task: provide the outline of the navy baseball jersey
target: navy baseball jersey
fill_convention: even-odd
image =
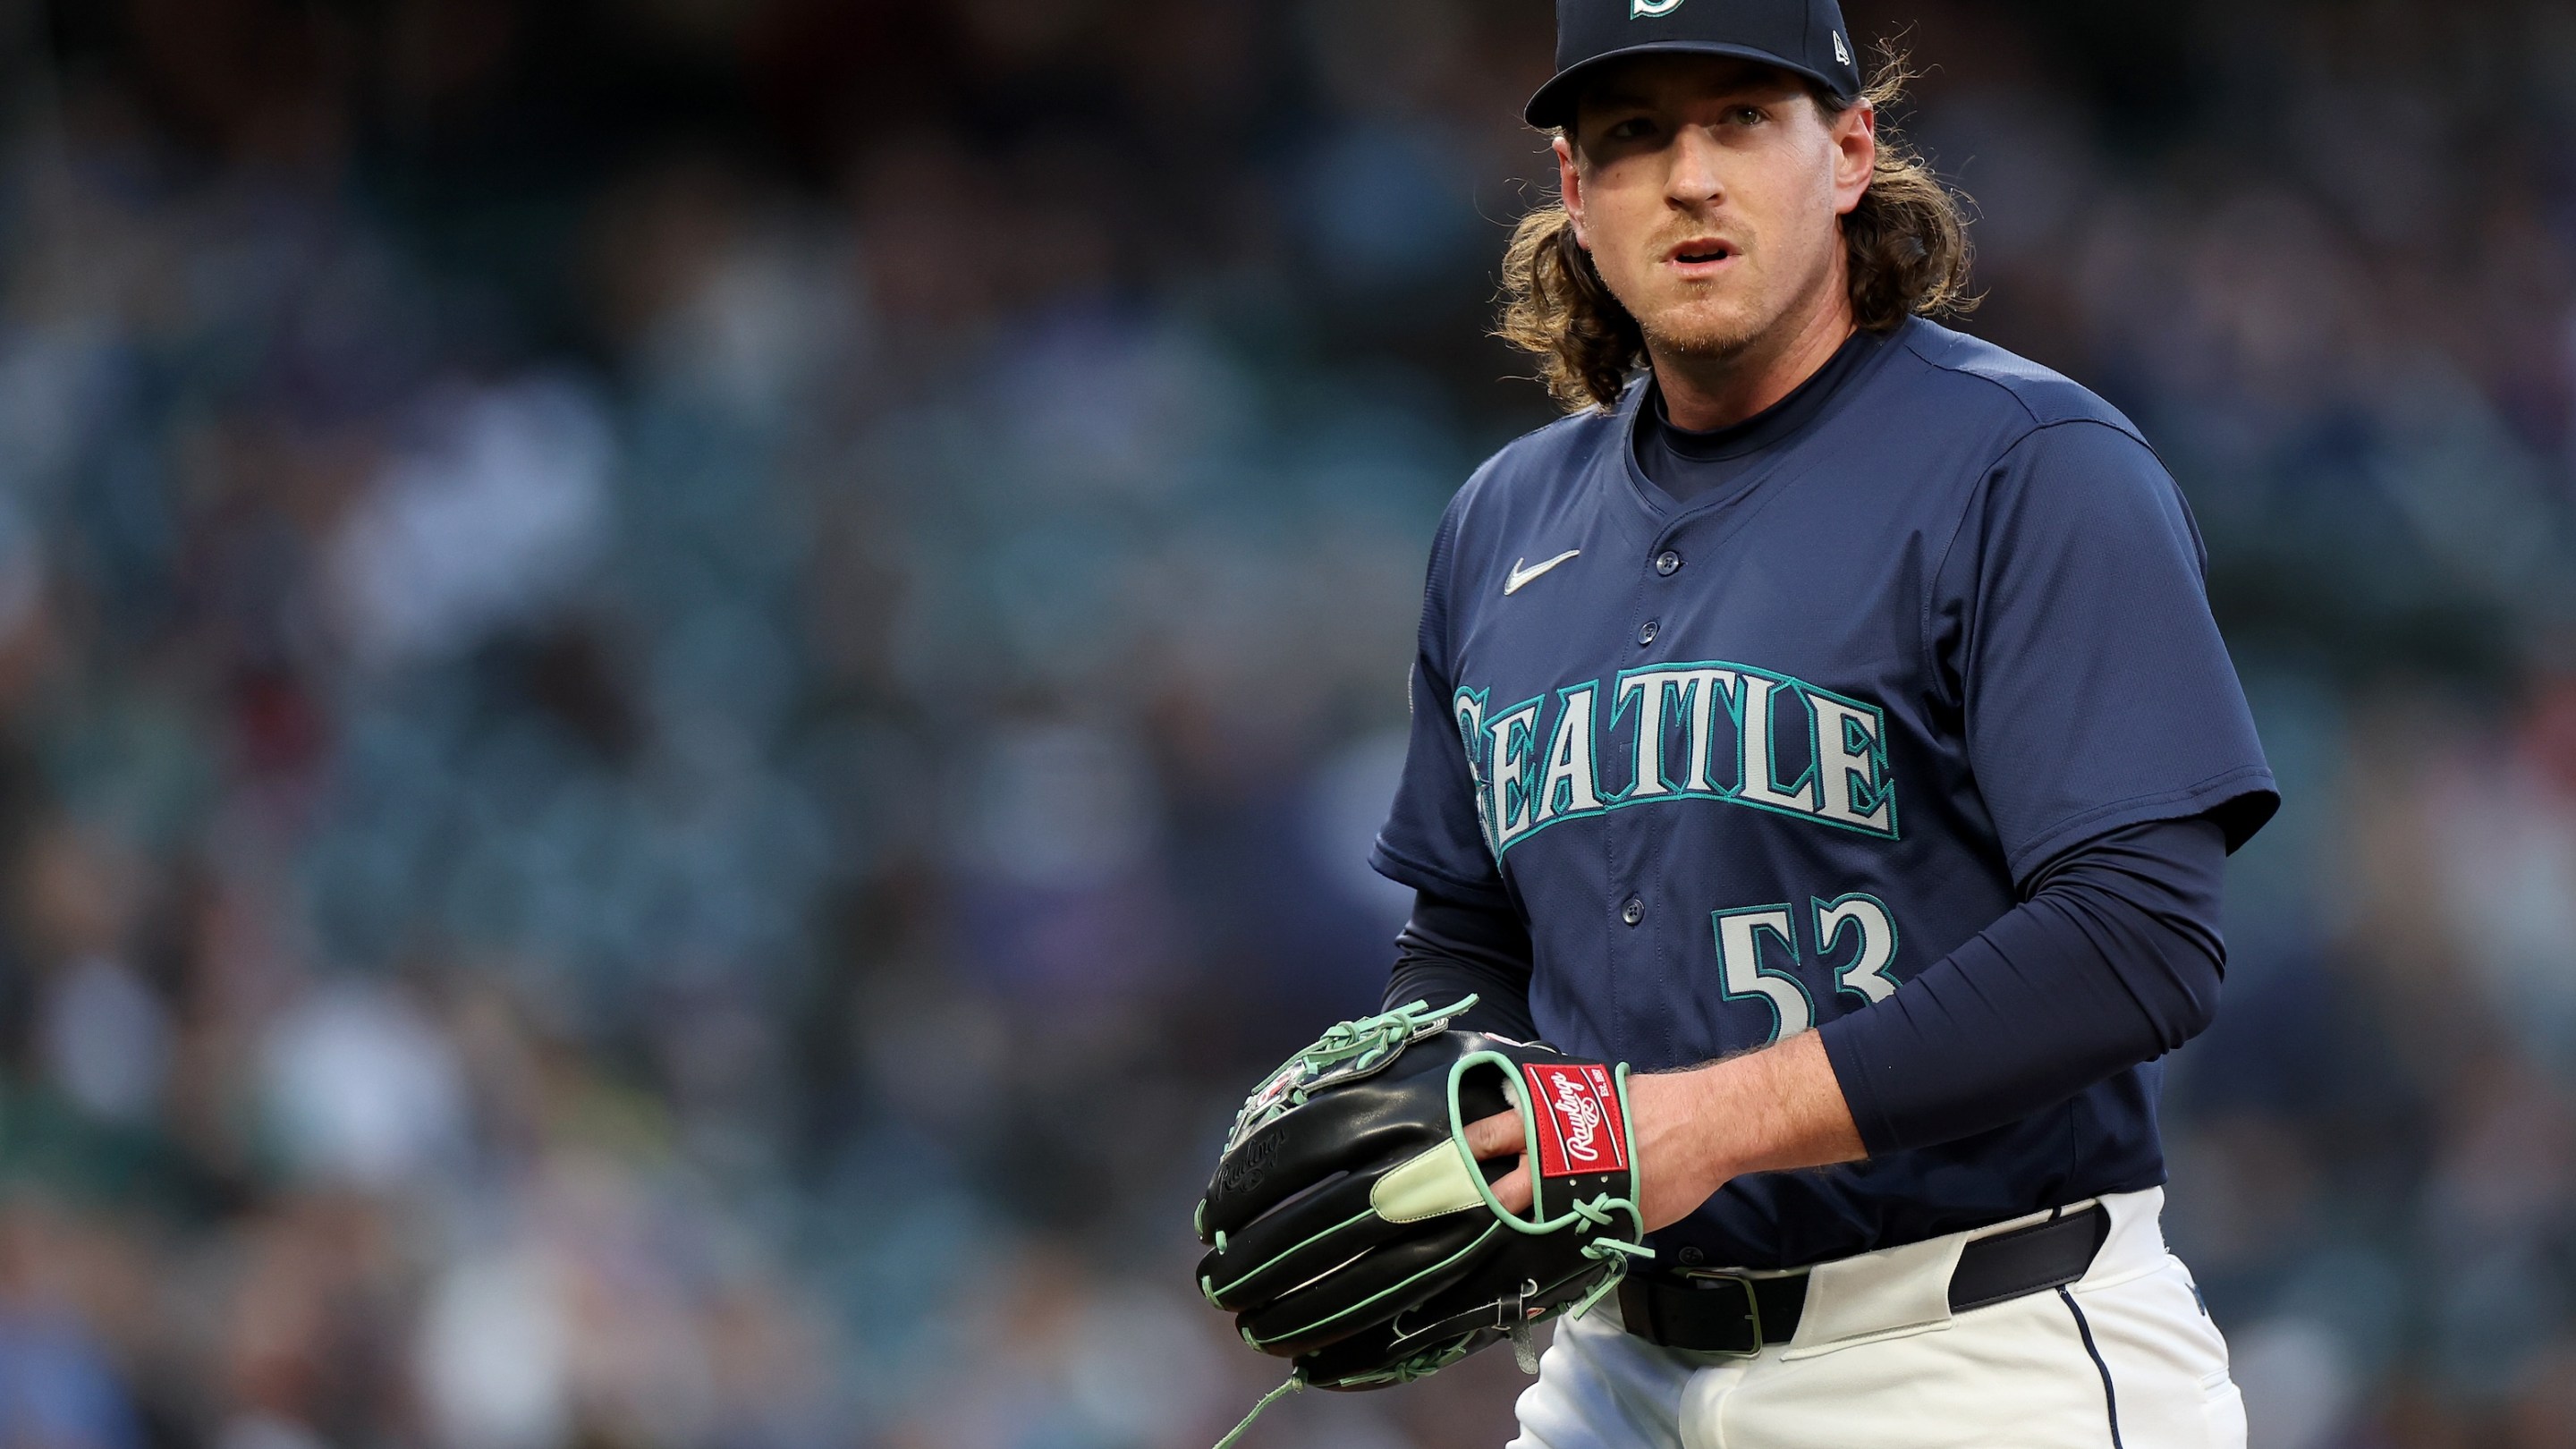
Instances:
[[[1917,319],[1862,356],[1741,478],[1684,506],[1647,483],[1632,446],[1643,385],[1614,413],[1573,416],[1514,442],[1478,471],[1448,508],[1432,549],[1413,685],[1414,726],[1404,779],[1372,861],[1389,878],[1444,897],[1509,907],[1529,925],[1532,1018],[1552,1045],[1654,1071],[1696,1065],[1866,1010],[2008,912],[2038,869],[2066,850],[2143,822],[2212,815],[2239,845],[2277,800],[2240,686],[2205,600],[2203,548],[2180,492],[2128,419],[2078,385],[1985,343]],[[2005,1127],[1837,1168],[1739,1178],[1657,1244],[1713,1265],[1792,1268],[2163,1181],[2152,1062]]]

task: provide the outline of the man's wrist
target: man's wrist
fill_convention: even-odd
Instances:
[[[1703,1135],[1703,1163],[1713,1191],[1736,1176],[1765,1171],[1792,1170],[1865,1157],[1829,1060],[1814,1033],[1803,1033],[1766,1048],[1701,1067],[1694,1111],[1711,1129]]]
[[[1743,1174],[1747,1147],[1740,1097],[1745,1085],[1737,1065],[1749,1059],[1740,1057],[1696,1067],[1684,1074],[1690,1079],[1690,1119],[1703,1128],[1689,1137],[1695,1151],[1686,1167],[1692,1185],[1701,1196],[1712,1195],[1735,1177]]]

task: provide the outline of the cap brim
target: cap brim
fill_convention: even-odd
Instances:
[[[1542,129],[1571,126],[1581,89],[1611,64],[1639,56],[1659,54],[1689,54],[1746,60],[1766,64],[1814,81],[1836,96],[1849,101],[1855,96],[1843,79],[1828,75],[1773,53],[1754,47],[1715,42],[1674,40],[1643,43],[1591,57],[1555,75],[1533,95],[1523,110],[1526,123]]]

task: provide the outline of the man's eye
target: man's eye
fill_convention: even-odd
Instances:
[[[1768,119],[1766,113],[1758,107],[1748,106],[1740,106],[1735,109],[1732,117],[1737,124],[1745,126],[1759,125]]]
[[[1646,118],[1630,118],[1611,125],[1607,133],[1610,138],[1622,140],[1638,138],[1648,133],[1652,125]]]

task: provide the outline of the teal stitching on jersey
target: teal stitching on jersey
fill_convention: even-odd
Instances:
[[[1560,689],[1557,693],[1557,728],[1543,732],[1547,741],[1538,755],[1538,795],[1530,817],[1531,829],[1559,821],[1593,817],[1606,811],[1601,781],[1598,724],[1599,681],[1589,681]],[[1591,764],[1591,790],[1595,804],[1584,809],[1573,809],[1572,784],[1552,785],[1548,783],[1554,768],[1555,741],[1572,716],[1573,695],[1586,694],[1582,727]],[[1567,808],[1559,811],[1555,800],[1560,790],[1567,796]]]
[[[1769,1040],[1770,1044],[1796,1034],[1779,1002],[1758,988],[1737,991],[1726,982],[1726,949],[1724,923],[1731,919],[1776,914],[1780,919],[1780,928],[1757,921],[1749,938],[1755,980],[1767,978],[1787,982],[1805,1003],[1807,1022],[1800,1030],[1813,1029],[1820,1020],[1814,992],[1795,969],[1806,964],[1796,933],[1796,914],[1792,903],[1785,902],[1712,911],[1713,944],[1720,964],[1719,994],[1724,1001],[1760,1000],[1771,1010],[1775,1023]],[[1793,969],[1785,971],[1762,964],[1761,932],[1768,931],[1788,949]]]
[[[1893,783],[1890,766],[1885,717],[1882,711],[1878,716],[1880,735],[1868,741],[1869,747],[1865,755],[1853,748],[1853,738],[1856,733],[1867,734],[1858,728],[1859,721],[1847,716],[1842,719],[1843,751],[1868,760],[1875,768],[1879,783],[1876,790],[1856,791],[1846,788],[1846,805],[1862,815],[1873,813],[1877,805],[1885,803],[1890,806],[1889,824],[1893,830]],[[1860,797],[1863,793],[1868,796],[1868,806],[1864,809]],[[1821,746],[1821,718],[1816,741]],[[1836,703],[1847,703],[1830,695],[1824,695]],[[1832,789],[1835,782],[1826,782],[1825,788]]]
[[[1270,1271],[1283,1261],[1323,1240],[1376,1216],[1372,1207],[1347,1220],[1327,1227],[1277,1254],[1241,1275],[1210,1298],[1231,1294],[1262,1274]],[[1220,1243],[1218,1250],[1221,1255],[1225,1250]]]
[[[1845,984],[1847,976],[1867,957],[1870,942],[1867,927],[1858,917],[1847,917],[1834,923],[1832,936],[1823,936],[1825,916],[1854,901],[1866,901],[1878,908],[1889,926],[1888,958],[1865,976],[1873,976],[1887,983],[1892,991],[1904,984],[1891,974],[1902,944],[1902,933],[1892,908],[1882,899],[1868,892],[1854,891],[1829,900],[1810,896],[1817,936],[1818,962],[1834,981],[1836,995],[1855,995],[1872,1004],[1876,999],[1858,987]],[[1852,962],[1837,969],[1829,960],[1846,928],[1854,929],[1862,939]]]
[[[1784,785],[1777,781],[1776,739],[1769,730],[1776,713],[1776,702],[1781,693],[1776,678],[1765,700],[1766,717],[1762,722],[1771,777],[1761,783],[1772,793],[1784,797],[1806,795],[1812,791],[1818,803],[1817,811],[1791,810],[1786,807],[1769,807],[1822,821],[1828,818],[1821,812],[1824,798],[1816,782],[1820,755],[1819,716],[1805,694],[1806,687],[1802,681],[1785,692],[1797,702],[1807,721],[1808,764],[1796,780]],[[1738,725],[1739,739],[1754,727],[1750,717],[1740,711]],[[1735,788],[1739,797],[1751,782],[1739,777]],[[1759,802],[1738,799],[1737,803],[1752,805]],[[1882,833],[1856,826],[1870,834]]]
[[[1632,675],[1684,670],[1721,669],[1769,681],[1795,695],[1827,699],[1871,718],[1880,728],[1872,753],[1881,770],[1872,804],[1884,802],[1888,812],[1884,828],[1866,826],[1814,812],[1743,798],[1741,778],[1732,788],[1700,792],[1674,788],[1644,797],[1634,797],[1635,781],[1616,795],[1604,794],[1600,811],[1536,818],[1537,801],[1530,801],[1532,813],[1520,830],[1505,838],[1501,829],[1505,782],[1498,757],[1489,772],[1494,822],[1488,844],[1498,863],[1509,851],[1540,832],[1567,821],[1637,807],[1689,801],[1708,801],[1762,811],[1880,840],[1902,841],[1894,780],[1888,766],[1887,711],[1882,707],[1783,673],[1733,661],[1705,660],[1656,663],[1619,671],[1605,680],[1613,700],[1613,714],[1603,740],[1615,734],[1624,711],[1618,708],[1618,686]],[[1817,757],[1817,719],[1812,704],[1807,702],[1809,765],[1796,784],[1802,789],[1812,783]],[[1740,691],[1722,701],[1739,734],[1748,727]],[[1544,693],[1507,710],[1506,716],[1548,699]],[[1693,740],[1694,749],[1708,751],[1712,740]],[[1553,733],[1533,726],[1532,738]],[[1604,746],[1596,739],[1596,791],[1599,752]],[[1770,784],[1774,791],[1789,793],[1775,779]],[[1480,701],[1489,691],[1473,691]]]
[[[1669,674],[1684,666],[1655,665],[1622,670],[1608,681],[1614,703],[1604,738],[1616,737],[1633,698],[1637,705],[1637,722],[1630,732],[1632,737],[1629,751],[1630,779],[1625,789],[1604,796],[1608,808],[1676,795],[1694,798],[1723,798],[1723,791],[1689,791],[1683,787],[1695,762],[1685,757],[1682,781],[1673,780],[1665,771],[1672,761],[1664,748],[1670,731],[1655,729],[1657,762],[1655,789],[1639,794],[1646,781],[1641,766],[1650,717],[1658,726],[1670,719],[1663,707],[1667,695],[1685,718],[1696,709],[1696,695],[1704,682],[1714,689],[1714,681],[1692,680],[1685,688],[1678,679],[1666,677],[1657,682],[1651,700],[1645,688],[1629,689],[1633,677]],[[1704,778],[1708,775],[1706,758],[1712,741],[1701,739],[1685,727],[1684,734]]]
[[[1451,717],[1458,730],[1466,763],[1470,774],[1480,833],[1489,852],[1499,861],[1499,847],[1492,818],[1488,768],[1483,750],[1483,723],[1489,690],[1470,691],[1462,688],[1454,692],[1451,704]]]
[[[1507,842],[1499,856],[1539,833],[1571,819],[1579,819],[1631,809],[1692,802],[1713,803],[1759,811],[1789,819],[1795,819],[1877,840],[1895,841],[1902,838],[1891,832],[1868,828],[1807,811],[1791,809],[1726,793],[1702,793],[1674,788],[1664,793],[1636,799],[1623,795],[1607,798],[1601,810],[1576,816],[1557,816],[1524,828]]]
[[[1541,694],[1508,707],[1499,714],[1489,713],[1484,721],[1492,796],[1491,816],[1497,861],[1510,845],[1543,827],[1534,790],[1544,768],[1535,756],[1548,696]],[[1518,831],[1509,828],[1515,791],[1524,808]],[[1526,746],[1517,757],[1518,763],[1507,772],[1506,765],[1513,765],[1515,740]],[[1505,727],[1501,736],[1496,734],[1497,726]]]

